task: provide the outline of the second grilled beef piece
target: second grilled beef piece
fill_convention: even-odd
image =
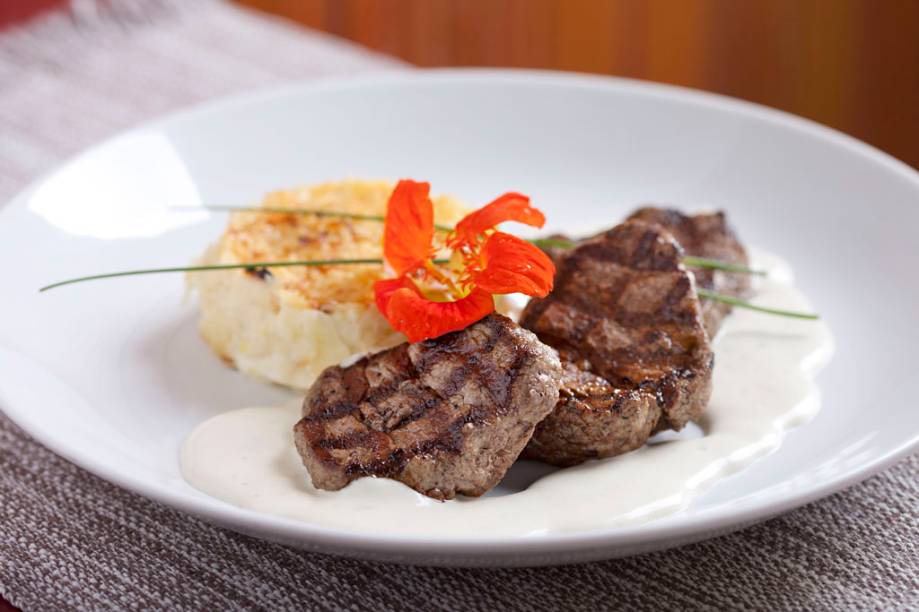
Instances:
[[[538,427],[525,455],[558,465],[571,465],[590,458],[614,456],[641,446],[654,430],[679,429],[702,413],[710,397],[713,354],[701,318],[700,305],[694,290],[692,275],[682,265],[683,252],[671,235],[658,226],[629,221],[582,243],[562,259],[552,293],[545,298],[531,300],[521,317],[521,325],[535,332],[542,341],[557,349],[566,368],[559,404],[550,416]]]
[[[560,366],[557,355],[534,336],[505,317],[493,314],[461,331],[419,343],[406,344],[366,357],[347,367],[331,367],[324,371],[313,385],[304,401],[303,418],[295,425],[295,443],[316,488],[338,490],[356,478],[375,476],[395,479],[430,497],[447,500],[458,494],[478,497],[499,482],[530,438],[535,427],[557,404]]]
[[[635,211],[628,219],[659,225],[672,234],[687,255],[712,259],[736,265],[749,266],[749,261],[746,251],[727,222],[725,214],[721,212],[686,215],[677,210],[654,207],[644,207]],[[750,275],[703,268],[691,268],[697,287],[740,298],[747,298],[751,290]],[[703,320],[710,337],[714,337],[722,321],[732,308],[729,304],[702,299]]]
[[[750,265],[747,252],[728,223],[724,212],[704,213],[687,215],[675,209],[648,206],[637,209],[626,219],[659,225],[667,230],[682,247],[686,255],[711,259],[742,266]],[[751,284],[749,275],[705,268],[691,267],[697,287],[743,299],[750,296]],[[703,321],[710,338],[714,338],[724,318],[731,310],[730,304],[702,299]],[[570,249],[552,246],[542,248],[558,267]],[[597,236],[575,241],[559,233],[548,238],[556,240],[569,241],[579,244]]]
[[[643,446],[660,420],[661,408],[654,394],[635,389],[617,387],[598,375],[580,369],[568,362],[564,362],[559,398],[554,410],[538,425],[522,456],[564,467],[579,464],[587,459],[615,456]]]

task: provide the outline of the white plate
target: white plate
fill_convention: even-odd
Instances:
[[[312,84],[207,105],[131,131],[86,152],[26,190],[0,215],[0,255],[6,263],[0,331],[0,404],[10,417],[47,447],[104,478],[156,500],[238,530],[316,550],[379,559],[448,564],[536,564],[611,557],[672,546],[735,529],[834,492],[891,464],[919,444],[919,411],[910,389],[916,380],[913,349],[919,345],[919,246],[919,175],[905,165],[853,139],[789,115],[716,96],[652,84],[576,75],[490,71],[441,71]],[[798,285],[813,299],[837,337],[837,354],[819,378],[825,405],[817,419],[790,434],[779,451],[699,497],[682,513],[637,527],[516,537],[412,538],[340,530],[256,514],[206,496],[183,482],[178,465],[179,444],[197,422],[228,408],[274,401],[284,394],[228,370],[197,338],[193,305],[182,305],[182,278],[177,275],[124,279],[76,286],[40,295],[35,290],[46,282],[85,273],[186,263],[221,231],[223,215],[175,213],[169,205],[252,203],[268,190],[347,176],[415,177],[473,203],[510,189],[528,192],[559,228],[609,225],[639,202],[675,203],[686,208],[718,207],[727,210],[746,240],[783,255],[795,265]]]

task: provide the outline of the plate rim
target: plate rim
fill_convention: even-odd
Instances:
[[[579,532],[515,536],[444,536],[390,535],[319,525],[244,509],[213,498],[196,496],[114,470],[73,446],[57,445],[25,411],[18,411],[0,392],[0,409],[10,420],[48,450],[100,478],[151,500],[236,530],[287,543],[340,555],[442,565],[525,565],[557,562],[535,559],[538,555],[568,556],[568,560],[618,557],[617,547],[637,547],[650,551],[695,541],[741,528],[802,506],[842,490],[876,474],[919,449],[919,433],[884,454],[796,492],[714,508],[696,516],[680,519],[678,514],[635,526],[598,528]],[[306,79],[275,87],[206,100],[124,129],[74,154],[38,176],[0,208],[0,223],[24,207],[32,191],[66,166],[138,131],[162,129],[170,124],[220,110],[257,104],[261,101],[299,95],[320,95],[325,91],[426,82],[430,83],[493,82],[585,87],[656,96],[768,121],[845,149],[909,182],[919,193],[919,171],[871,145],[829,127],[791,113],[723,95],[672,85],[618,77],[545,70],[455,68],[416,70],[389,70],[350,76]]]

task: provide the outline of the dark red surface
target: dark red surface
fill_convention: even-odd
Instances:
[[[0,0],[0,29],[16,24],[49,9],[67,4],[67,0]],[[0,599],[0,612],[8,612],[3,606],[3,601]]]
[[[0,598],[0,612],[20,612],[19,609],[14,607],[1,597]]]

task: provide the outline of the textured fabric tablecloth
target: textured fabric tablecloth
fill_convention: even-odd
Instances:
[[[603,563],[540,569],[448,569],[387,566],[304,553],[217,528],[112,486],[61,459],[34,442],[0,413],[0,594],[23,609],[407,609],[807,609],[919,609],[919,455],[850,490],[745,531],[681,549]],[[76,2],[72,11],[44,16],[17,29],[0,33],[0,202],[5,202],[28,181],[92,142],[150,117],[206,98],[305,77],[402,68],[400,64],[331,38],[223,4],[204,1],[108,1],[102,10],[92,1]]]

